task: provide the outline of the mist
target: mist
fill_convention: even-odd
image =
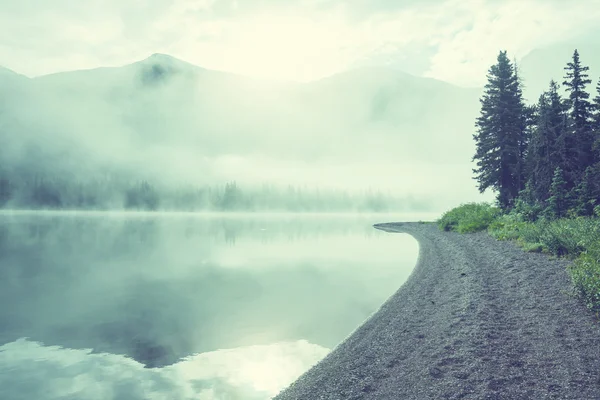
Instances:
[[[123,208],[127,191],[146,181],[162,198],[178,190],[198,191],[232,183],[250,192],[265,186],[326,191],[345,191],[356,198],[344,211],[360,210],[369,191],[387,197],[386,211],[411,208],[405,198],[417,199],[413,203],[427,203],[430,211],[443,209],[446,205],[478,196],[470,179],[472,144],[470,130],[478,105],[478,91],[385,68],[362,68],[305,84],[266,81],[204,69],[163,54],[155,54],[144,60],[127,66],[60,73],[31,79],[6,70],[0,76],[1,172],[5,182],[4,205],[9,208],[78,208],[76,202],[67,200],[77,189],[105,199],[96,208]],[[54,201],[29,201],[22,188],[42,183],[45,191],[53,193]],[[271,208],[289,210],[288,204],[278,204]]]
[[[371,228],[374,223],[389,220],[431,220],[450,203],[480,197],[470,180],[471,122],[478,108],[477,91],[387,68],[360,68],[308,83],[269,81],[205,69],[164,54],[157,54],[125,66],[59,73],[31,78],[3,68],[0,77],[0,302],[14,305],[0,311],[0,396],[15,399],[76,397],[80,398],[269,399],[324,357],[380,307],[410,275],[419,249],[412,237],[392,237]]]

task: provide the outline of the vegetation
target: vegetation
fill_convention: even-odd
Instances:
[[[462,205],[445,213],[437,222],[440,229],[465,233],[485,230],[496,239],[516,241],[525,251],[542,252],[574,259],[568,269],[575,289],[590,309],[600,312],[600,80],[596,88],[597,94],[591,102],[586,88],[591,82],[588,74],[589,68],[582,65],[579,53],[575,50],[571,61],[566,64],[563,85],[567,94],[566,98],[561,97],[559,85],[554,81],[550,82],[548,90],[540,96],[536,105],[525,105],[521,93],[521,83],[516,66],[511,63],[505,51],[501,51],[495,64],[489,69],[488,82],[481,100],[481,113],[476,122],[476,152],[473,159],[478,164],[474,172],[481,193],[490,188],[497,193],[496,201],[498,208],[486,203]]]
[[[508,58],[506,51],[499,53],[497,64],[490,68],[488,76],[489,82],[485,87],[485,91],[481,101],[481,116],[476,120],[477,133],[474,137],[476,144],[476,153],[473,160],[477,160],[478,168],[474,170],[481,191],[491,188],[498,192],[498,203],[503,208],[509,207],[523,188],[524,181],[524,160],[522,152],[526,142],[525,106],[522,97],[519,81],[515,69]]]
[[[13,173],[4,175],[0,172],[0,208],[21,209],[65,209],[98,210],[119,209],[153,211],[158,210],[183,211],[234,211],[238,212],[257,211],[328,212],[386,212],[392,210],[425,210],[428,206],[427,202],[405,197],[396,197],[385,193],[370,191],[351,193],[344,191],[290,186],[280,187],[269,185],[250,187],[242,187],[235,182],[229,182],[224,185],[180,186],[154,184],[148,181],[120,177],[116,175],[107,175],[83,181],[67,178]]]
[[[438,223],[439,227],[446,231],[456,231],[460,233],[469,233],[484,230],[490,225],[501,212],[501,210],[486,203],[470,203],[462,205],[443,214]]]
[[[481,192],[492,188],[497,194],[497,203],[502,210],[509,211],[517,206],[535,209],[549,218],[562,218],[570,211],[580,216],[591,216],[595,206],[600,205],[600,81],[596,89],[598,93],[592,102],[586,88],[591,82],[588,75],[589,68],[581,63],[579,52],[575,49],[571,61],[566,64],[563,86],[567,96],[563,98],[559,93],[560,87],[554,80],[550,82],[548,90],[540,96],[538,102],[532,106],[524,104],[516,66],[511,63],[505,51],[500,52],[496,64],[491,67],[488,74],[488,82],[481,100],[481,112],[475,123],[478,132],[474,135],[476,150],[473,158],[477,165],[474,174]]]

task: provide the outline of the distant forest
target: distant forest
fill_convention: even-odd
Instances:
[[[523,83],[516,64],[511,62],[505,50],[500,52],[496,64],[489,69],[488,82],[481,100],[481,112],[476,122],[477,132],[474,136],[476,143],[476,153],[474,157],[478,167],[474,170],[480,191],[491,189],[496,192],[498,205],[505,210],[514,209],[532,220],[542,216],[551,219],[569,216],[590,216],[599,211],[600,201],[600,79],[597,84],[593,99],[588,89],[592,81],[589,77],[589,68],[581,62],[579,53],[576,49],[564,69],[562,84],[555,81],[550,82],[547,91],[541,94],[536,104],[525,104],[522,94]]]
[[[429,204],[421,199],[415,199],[411,197],[401,198],[375,191],[367,191],[357,194],[351,194],[346,191],[288,186],[284,188],[268,185],[251,188],[242,188],[235,182],[212,186],[169,188],[156,186],[147,181],[129,181],[109,176],[92,180],[80,181],[31,175],[9,174],[0,170],[0,208],[23,209],[63,209],[104,210],[119,209],[153,211],[158,210],[188,211],[269,211],[320,212],[376,212],[399,211],[428,211]]]

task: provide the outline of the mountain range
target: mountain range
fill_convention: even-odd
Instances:
[[[136,178],[178,184],[235,181],[244,184],[291,184],[355,189],[376,188],[394,192],[434,197],[445,194],[449,202],[472,197],[476,194],[471,174],[473,120],[478,113],[480,89],[459,87],[432,79],[413,76],[397,70],[373,67],[353,70],[305,84],[266,81],[202,68],[164,54],[155,54],[146,59],[124,66],[58,73],[30,79],[6,69],[0,69],[0,110],[1,166],[29,174],[56,174],[82,180],[107,171]]]

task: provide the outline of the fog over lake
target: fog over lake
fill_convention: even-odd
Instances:
[[[423,219],[427,215],[360,215],[236,214],[32,212],[5,212],[0,217],[0,289],[0,353],[0,391],[12,398],[63,398],[76,393],[76,398],[219,398],[268,399],[334,348],[403,284],[415,265],[418,249],[416,241],[407,235],[389,235],[371,228],[373,223],[397,219]]]

